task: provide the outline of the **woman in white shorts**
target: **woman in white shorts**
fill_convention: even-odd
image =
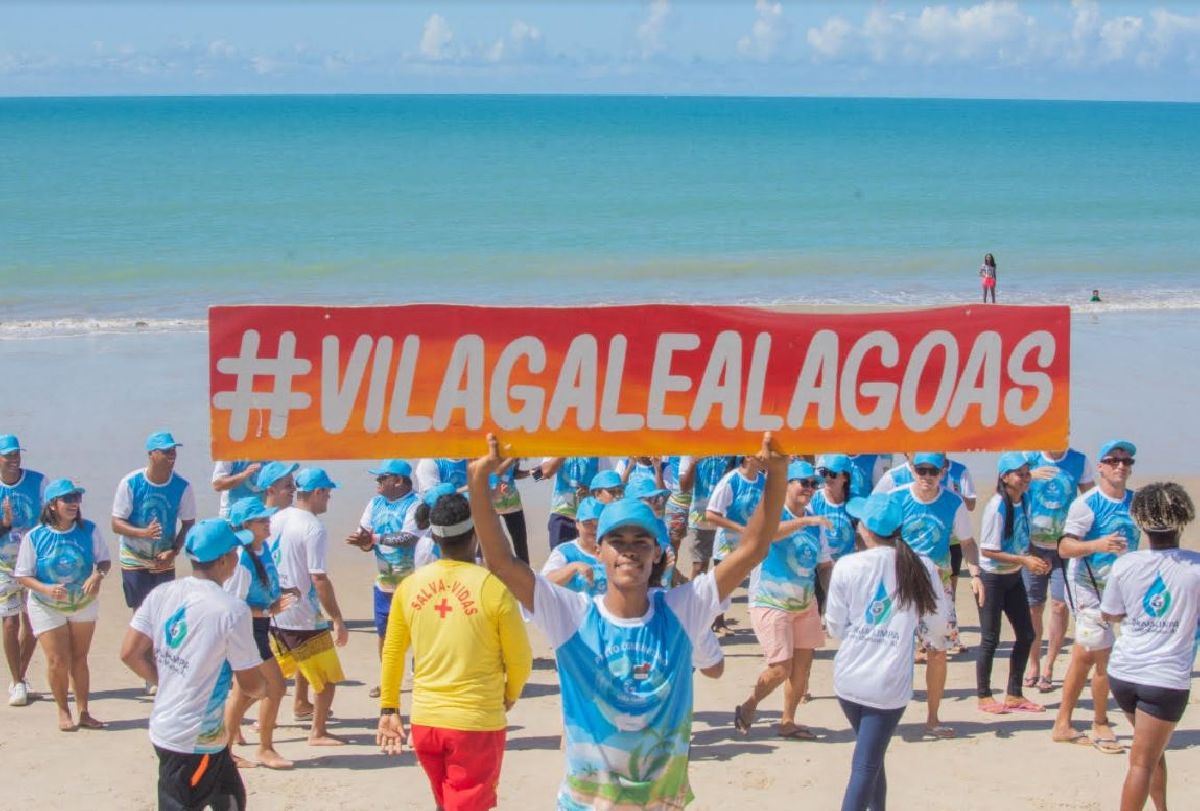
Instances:
[[[90,675],[87,660],[98,614],[98,595],[102,581],[111,568],[109,553],[95,524],[81,516],[82,489],[68,479],[58,479],[47,487],[39,524],[23,536],[13,576],[29,591],[27,608],[32,629],[40,643],[48,665],[48,680],[59,714],[59,730],[100,729],[105,726],[88,712]],[[78,724],[73,718],[67,701],[68,681],[73,692],[78,712]]]

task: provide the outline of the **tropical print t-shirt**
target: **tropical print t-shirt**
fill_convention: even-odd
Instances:
[[[149,481],[144,468],[127,474],[117,486],[112,511],[114,517],[124,519],[137,528],[146,528],[157,518],[161,528],[161,537],[155,539],[120,536],[119,560],[123,569],[141,569],[156,570],[162,567],[154,558],[159,554],[174,548],[179,522],[196,520],[196,507],[194,493],[188,481],[173,472],[166,484],[156,484]]]
[[[808,509],[812,514],[825,518],[833,526],[829,528],[821,527],[820,532],[824,543],[829,549],[834,561],[855,551],[856,547],[855,541],[856,533],[850,517],[846,510],[846,501],[835,504],[828,500],[824,488],[814,493]]]
[[[12,524],[10,530],[0,535],[0,604],[4,602],[22,589],[12,576],[23,534],[35,526],[39,520],[46,483],[42,473],[22,468],[20,478],[11,486],[0,481],[0,506],[7,498],[12,514]]]
[[[48,607],[63,614],[73,614],[91,604],[96,597],[83,594],[82,586],[94,572],[96,564],[110,560],[109,552],[96,525],[91,520],[74,523],[65,533],[44,525],[37,525],[23,536],[13,576],[36,578],[39,582],[50,585],[64,585],[68,596],[62,601],[31,591],[31,598]]]
[[[680,464],[681,476],[690,468],[695,467],[689,514],[689,528],[710,530],[714,528],[706,519],[706,513],[712,492],[724,476],[736,466],[736,458],[731,456],[710,456],[701,458],[683,457]]]
[[[766,558],[752,571],[749,586],[749,606],[795,612],[806,610],[814,601],[818,564],[833,562],[830,550],[823,543],[821,533],[817,526],[806,526],[787,537],[771,543]],[[798,517],[785,506],[780,523],[791,521]],[[805,515],[812,515],[812,511],[806,511]]]
[[[981,524],[980,539],[980,550],[998,552],[1010,555],[1027,555],[1030,544],[1029,502],[1027,495],[1018,503],[1012,505],[1012,519],[1011,532],[1008,532],[1007,511],[1003,497],[997,492],[989,501],[985,508]],[[1002,562],[981,554],[979,564],[983,571],[995,574],[1010,574],[1020,571],[1022,567],[1019,563]]]
[[[1079,493],[1079,486],[1088,484],[1093,481],[1085,455],[1071,448],[1062,459],[1055,460],[1039,452],[1028,453],[1028,460],[1031,470],[1042,468],[1053,468],[1055,472],[1053,478],[1042,480],[1032,478],[1028,492],[1030,507],[1030,522],[1031,538],[1036,547],[1046,550],[1055,550],[1063,533],[1063,528],[1071,505]]]
[[[390,593],[419,566],[432,560],[432,540],[411,531],[407,525],[409,515],[419,500],[413,492],[394,500],[389,500],[381,495],[375,496],[367,505],[360,519],[360,527],[371,532],[374,543],[373,552],[377,569],[376,584],[381,591]]]
[[[594,595],[604,594],[607,590],[607,579],[604,567],[598,558],[581,548],[577,539],[562,543],[552,549],[541,571],[544,576],[574,563],[584,563],[591,567],[593,577],[590,583],[583,575],[576,573],[563,585],[572,591]]]
[[[714,489],[708,503],[708,511],[716,513],[744,527],[762,499],[765,477],[760,473],[755,480],[746,479],[738,468],[726,474]],[[713,558],[721,561],[736,548],[741,536],[741,532],[736,532],[722,527],[717,530],[714,547]]]
[[[1131,517],[1129,510],[1135,492],[1127,488],[1122,499],[1111,499],[1099,487],[1095,487],[1075,499],[1070,508],[1063,532],[1085,541],[1093,541],[1115,533],[1122,536],[1126,544],[1125,553],[1138,550],[1140,531]],[[1098,607],[1111,569],[1118,557],[1117,553],[1098,552],[1069,560],[1067,578],[1076,609]]]
[[[562,694],[566,747],[567,771],[558,794],[558,808],[573,811],[598,808],[636,808],[657,811],[683,808],[692,798],[687,772],[693,707],[693,650],[704,645],[703,636],[722,609],[713,575],[706,574],[672,590],[651,590],[649,611],[640,618],[615,618],[603,607],[603,600],[555,586],[541,576],[536,577],[533,622],[545,633],[556,654]]]

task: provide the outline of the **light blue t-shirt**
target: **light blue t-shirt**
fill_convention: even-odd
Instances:
[[[1031,535],[1034,545],[1042,549],[1053,550],[1057,548],[1070,507],[1077,496],[1081,481],[1085,481],[1087,462],[1086,455],[1070,448],[1062,459],[1053,461],[1040,452],[1030,452],[1027,457],[1031,469],[1050,467],[1057,469],[1054,477],[1046,480],[1032,479],[1028,492],[1030,505]]]
[[[281,589],[278,574],[269,543],[264,543],[262,552],[256,555],[249,546],[243,547],[238,561],[249,577],[249,586],[245,598],[246,603],[254,610],[265,611],[281,597]],[[265,583],[260,579],[253,560],[255,556],[261,564],[266,577]]]
[[[820,528],[823,541],[830,551],[832,560],[836,561],[845,555],[855,552],[855,530],[850,517],[846,511],[846,501],[835,505],[828,501],[824,489],[816,491],[809,505],[810,513],[824,518],[832,524],[832,528]]]
[[[189,482],[174,472],[166,484],[158,485],[149,482],[143,469],[129,474],[119,483],[114,501],[113,516],[126,520],[134,526],[145,528],[156,518],[162,528],[160,539],[120,537],[120,563],[123,569],[155,569],[159,567],[155,559],[156,555],[174,548],[179,521],[195,519],[195,504]]]
[[[1029,499],[1027,495],[1018,503],[1012,505],[1013,518],[1011,532],[1007,532],[1006,509],[1004,498],[996,492],[985,507],[981,525],[980,540],[980,551],[992,551],[1012,555],[1027,555],[1030,542]],[[1020,571],[1021,564],[998,561],[981,554],[979,564],[983,571],[995,574],[1008,574]]]
[[[564,460],[555,475],[551,499],[551,512],[574,518],[577,506],[578,497],[577,492],[580,487],[587,488],[600,468],[600,461],[598,457],[569,457]]]
[[[468,460],[464,459],[455,459],[439,458],[434,460],[442,483],[449,483],[457,490],[467,486],[467,472]]]
[[[712,529],[711,525],[704,518],[712,492],[723,477],[735,466],[736,458],[731,456],[707,456],[693,461],[695,471],[693,479],[692,498],[689,515],[689,527],[693,529]]]
[[[93,573],[97,563],[109,560],[109,555],[96,525],[90,521],[75,522],[65,533],[40,524],[27,532],[22,540],[22,548],[14,570],[16,575],[33,577],[43,584],[65,586],[67,594],[65,600],[59,601],[32,591],[31,598],[59,612],[69,614],[76,612],[92,603],[96,597],[83,594],[82,586]]]
[[[1133,489],[1126,489],[1122,499],[1114,500],[1103,493],[1098,486],[1074,499],[1062,531],[1084,541],[1097,540],[1114,533],[1122,535],[1126,544],[1126,552],[1137,551],[1140,539],[1140,532],[1129,512],[1134,495]],[[1071,583],[1076,606],[1093,607],[1099,605],[1109,573],[1119,555],[1108,552],[1097,552],[1092,554],[1070,560],[1068,566],[1068,579]]]
[[[693,704],[693,651],[721,609],[717,588],[710,573],[670,590],[651,590],[649,610],[641,617],[629,619],[613,617],[603,606],[603,600],[555,586],[541,576],[536,579],[533,622],[542,629],[555,651],[561,687],[566,745],[566,773],[557,797],[557,808],[572,811],[597,808],[682,808],[693,798],[687,777]]]
[[[383,591],[392,592],[416,567],[416,550],[420,539],[416,534],[406,530],[406,519],[418,500],[414,492],[393,500],[389,500],[381,495],[376,495],[368,504],[360,524],[377,538],[373,550],[377,571],[376,585]]]
[[[220,497],[219,516],[227,517],[231,506],[244,498],[258,496],[263,492],[263,488],[258,487],[256,482],[257,473],[246,478],[241,484],[221,492]],[[237,475],[243,472],[251,465],[256,464],[263,466],[270,464],[269,460],[237,460],[224,465],[218,461],[214,475],[214,479]]]
[[[708,509],[720,514],[744,527],[762,499],[766,478],[760,473],[755,480],[747,480],[742,474],[739,468],[731,471],[722,478],[710,497]],[[720,527],[716,533],[713,556],[715,560],[722,560],[736,548],[742,534]]]
[[[23,533],[38,524],[46,485],[44,474],[27,469],[22,469],[21,476],[15,484],[10,485],[0,482],[0,505],[7,497],[12,511],[12,527],[9,531],[0,536],[0,575],[12,573]],[[8,595],[0,594],[0,601]],[[0,591],[4,584],[0,583]]]
[[[874,472],[881,456],[880,454],[858,454],[849,457],[852,464],[850,486],[850,497],[865,497],[871,494],[874,484]]]
[[[767,556],[751,573],[749,588],[749,606],[796,612],[807,610],[814,600],[818,564],[833,562],[829,548],[823,544],[819,528],[814,525],[802,528],[788,537],[775,541],[770,545]],[[791,521],[798,517],[785,506],[781,521]],[[812,515],[811,509],[804,514]]]
[[[914,551],[931,559],[938,568],[944,580],[950,577],[950,554],[951,536],[957,534],[961,538],[971,538],[971,532],[969,516],[961,497],[941,487],[931,503],[926,504],[917,499],[913,491],[913,485],[907,485],[893,491],[891,498],[899,503],[903,512],[902,537]]]
[[[585,563],[592,567],[593,579],[590,585],[586,578],[577,573],[562,586],[572,591],[592,595],[603,595],[607,590],[607,580],[605,568],[598,558],[588,553],[580,547],[577,540],[571,540],[558,545],[552,550],[543,567],[542,573],[547,574],[574,563]]]

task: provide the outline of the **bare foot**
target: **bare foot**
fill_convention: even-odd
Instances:
[[[257,762],[267,768],[283,770],[290,769],[294,766],[293,762],[282,757],[272,749],[266,750],[259,750],[256,756]]]
[[[79,726],[84,729],[93,730],[100,730],[106,728],[106,724],[96,719],[86,711],[81,711],[79,718]]]
[[[314,705],[310,704],[304,705],[298,705],[293,706],[293,716],[295,720],[302,721],[311,720],[314,712]]]
[[[1092,737],[1104,740],[1115,740],[1116,736],[1110,724],[1107,721],[1103,722],[1094,722],[1092,726]]]
[[[240,730],[236,733],[235,744],[241,746],[246,746],[246,741]]]
[[[232,756],[235,766],[239,769],[248,769],[255,768],[259,765],[257,762],[244,758],[235,754]]]
[[[59,712],[59,730],[65,732],[73,732],[78,730],[78,726],[74,721],[69,711],[65,713]]]
[[[308,744],[311,746],[342,746],[346,743],[344,740],[328,734],[308,738]]]

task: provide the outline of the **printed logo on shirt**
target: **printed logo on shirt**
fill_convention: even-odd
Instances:
[[[1042,511],[1049,513],[1054,513],[1064,508],[1068,503],[1068,495],[1072,482],[1062,471],[1058,471],[1053,478],[1041,482],[1039,487],[1033,489],[1033,496],[1036,506]]]
[[[1148,615],[1156,619],[1163,617],[1170,609],[1172,602],[1172,596],[1160,574],[1156,576],[1154,582],[1144,595],[1142,603],[1144,609]]]
[[[632,669],[632,677],[636,680],[645,680],[650,676],[651,667],[649,662],[645,662],[634,666]]]
[[[868,604],[864,619],[868,624],[877,626],[886,623],[891,616],[893,605],[881,579],[878,583],[873,600]]]
[[[180,606],[167,620],[165,624],[165,639],[168,645],[171,649],[175,649],[179,647],[185,639],[188,629],[185,617],[186,606]]]
[[[54,582],[61,584],[68,584],[78,581],[88,566],[81,551],[72,545],[64,544],[56,552],[55,556],[49,561],[48,574]]]
[[[0,499],[8,498],[12,512],[12,527],[27,529],[37,524],[38,508],[33,499],[20,491],[10,490]]]

